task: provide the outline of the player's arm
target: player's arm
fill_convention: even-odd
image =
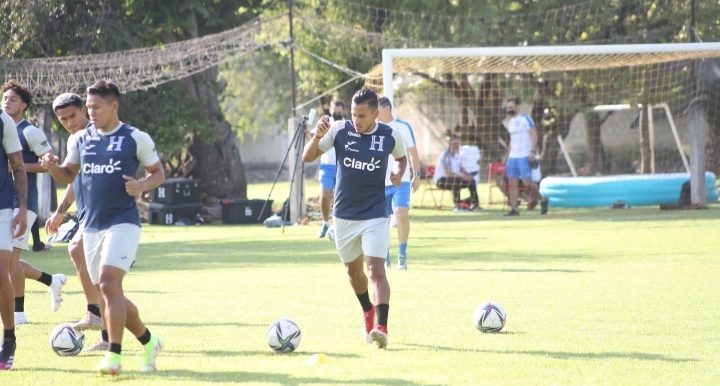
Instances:
[[[323,153],[331,148],[333,144],[333,139],[331,131],[330,117],[326,115],[321,117],[316,126],[312,137],[304,147],[302,158],[304,162],[312,162],[319,158]]]
[[[36,154],[41,159],[46,153],[50,153],[54,156],[55,154],[44,132],[38,128],[29,125],[24,131],[30,150]],[[43,168],[40,161],[36,163],[26,163],[25,165],[26,173],[45,173],[48,171]]]
[[[75,201],[74,188],[74,184],[69,184],[66,190],[63,198],[55,212],[46,220],[45,229],[48,234],[54,234],[58,232],[58,228],[62,222],[67,211],[74,202]]]
[[[137,144],[137,151],[136,155],[141,164],[145,167],[146,177],[142,180],[138,181],[134,177],[125,175],[123,177],[126,181],[125,187],[128,194],[134,197],[139,197],[145,191],[154,189],[162,184],[165,180],[164,168],[156,151],[155,145],[150,136],[146,133],[140,131],[136,131],[133,136]]]
[[[70,185],[73,181],[80,169],[80,153],[77,142],[77,133],[72,135],[68,138],[67,149],[67,155],[63,164],[59,166],[59,157],[49,152],[45,154],[41,159],[41,167],[49,172],[55,180],[66,185]]]
[[[402,177],[407,167],[407,161],[406,150],[404,142],[402,139],[402,135],[398,132],[394,130],[393,135],[395,138],[395,146],[392,152],[392,156],[394,157],[395,161],[395,166],[394,170],[397,170],[397,173],[391,173],[390,180],[395,187],[399,187],[402,182]]]
[[[525,118],[524,123],[526,124],[528,132],[530,136],[530,143],[531,147],[530,151],[529,160],[530,162],[534,162],[537,151],[538,136],[534,121],[531,117],[527,115],[523,115],[523,118]]]
[[[27,200],[28,182],[26,173],[22,159],[22,151],[18,151],[8,154],[8,158],[14,181],[14,187],[18,203],[18,214],[13,218],[12,228],[14,232],[12,238],[16,238],[25,233],[27,226]]]

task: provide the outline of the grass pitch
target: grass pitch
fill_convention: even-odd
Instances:
[[[330,241],[316,238],[318,225],[268,229],[261,226],[145,226],[137,264],[125,281],[126,294],[137,304],[151,332],[165,340],[166,349],[158,359],[158,373],[140,374],[141,345],[126,332],[122,375],[116,380],[125,385],[257,384],[272,385],[345,384],[447,385],[464,384],[715,384],[719,383],[720,257],[717,246],[720,208],[715,204],[707,211],[661,212],[654,208],[573,210],[552,208],[548,216],[526,211],[518,218],[503,218],[501,209],[472,213],[413,209],[408,271],[388,271],[392,290],[387,351],[363,342],[360,308]],[[49,333],[56,324],[81,318],[85,310],[85,301],[64,244],[58,244],[48,253],[24,253],[23,258],[50,273],[64,272],[70,275],[61,309],[52,314],[43,284],[27,282],[26,312],[31,323],[17,327],[18,345],[14,370],[3,374],[0,383],[8,385],[108,384],[109,379],[93,372],[102,355],[90,353],[70,358],[57,357],[49,348]],[[303,337],[299,349],[291,354],[275,354],[265,343],[265,330],[272,321],[286,316],[301,326]],[[496,301],[506,309],[508,320],[502,334],[483,334],[474,328],[470,319],[475,306],[486,299]],[[318,352],[330,357],[329,365],[305,366],[305,361]],[[250,198],[266,198],[270,185],[251,186]],[[279,186],[273,197],[280,206],[288,191]],[[87,346],[100,337],[98,332],[86,333]],[[391,252],[397,254],[396,237],[393,229]]]

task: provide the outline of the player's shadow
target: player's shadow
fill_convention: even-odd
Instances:
[[[200,327],[268,327],[264,324],[257,324],[234,322],[173,322],[147,321],[148,325],[154,326],[173,327],[195,328]]]
[[[405,346],[428,349],[469,353],[476,352],[486,354],[501,354],[532,355],[563,360],[578,359],[603,360],[612,359],[632,359],[652,361],[678,362],[698,362],[697,358],[674,358],[666,355],[650,353],[634,352],[602,352],[598,353],[584,352],[571,352],[538,350],[493,350],[471,349],[463,349],[451,347],[427,345],[415,344],[404,344]]]
[[[580,270],[560,269],[427,269],[419,268],[416,270],[420,271],[424,270],[436,272],[497,272],[520,273],[588,273],[593,271]]]
[[[370,378],[354,380],[346,379],[311,377],[300,377],[286,374],[234,371],[210,371],[206,372],[183,369],[171,369],[167,370],[161,370],[151,373],[142,373],[132,370],[122,372],[117,381],[141,381],[147,384],[152,384],[154,378],[159,382],[176,382],[189,381],[205,383],[219,383],[223,384],[234,383],[268,383],[288,385],[325,384],[342,385],[376,385],[380,384],[389,385],[427,385],[434,386],[434,384],[420,383],[405,379],[379,378]],[[32,371],[88,375],[97,373],[87,369],[59,368],[45,367],[43,368],[33,368]],[[21,369],[13,369],[14,372],[29,371]]]
[[[198,372],[190,370],[169,370],[146,374],[138,374],[136,379],[156,379],[159,381],[166,381],[167,379],[196,381],[200,381],[206,383],[227,383],[232,382],[255,383],[269,383],[287,385],[322,384],[353,385],[432,385],[427,383],[418,383],[407,379],[377,378],[370,378],[354,380],[343,378],[300,377],[287,374],[235,371],[226,371]]]
[[[188,357],[244,357],[248,356],[267,357],[290,358],[296,358],[300,356],[305,356],[309,354],[301,351],[292,353],[276,353],[269,350],[200,350],[194,351],[190,350],[178,351],[171,351],[163,352],[163,356]],[[351,359],[360,358],[358,354],[327,352],[326,355],[331,358],[344,358]]]

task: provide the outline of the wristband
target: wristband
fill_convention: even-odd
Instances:
[[[417,171],[412,174],[415,176],[420,176],[420,172],[418,171]]]
[[[315,134],[314,133],[314,137],[319,138],[317,139],[321,139],[324,137],[318,136]]]

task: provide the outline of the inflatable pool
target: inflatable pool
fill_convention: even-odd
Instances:
[[[638,206],[657,205],[663,203],[676,203],[679,197],[682,184],[690,179],[690,173],[671,173],[669,174],[635,175],[622,175],[591,177],[548,177],[542,180],[540,187],[541,194],[549,199],[550,207],[609,207],[620,200],[627,206]],[[705,179],[708,203],[718,201],[718,190],[716,182],[716,176],[710,172],[706,172]]]

